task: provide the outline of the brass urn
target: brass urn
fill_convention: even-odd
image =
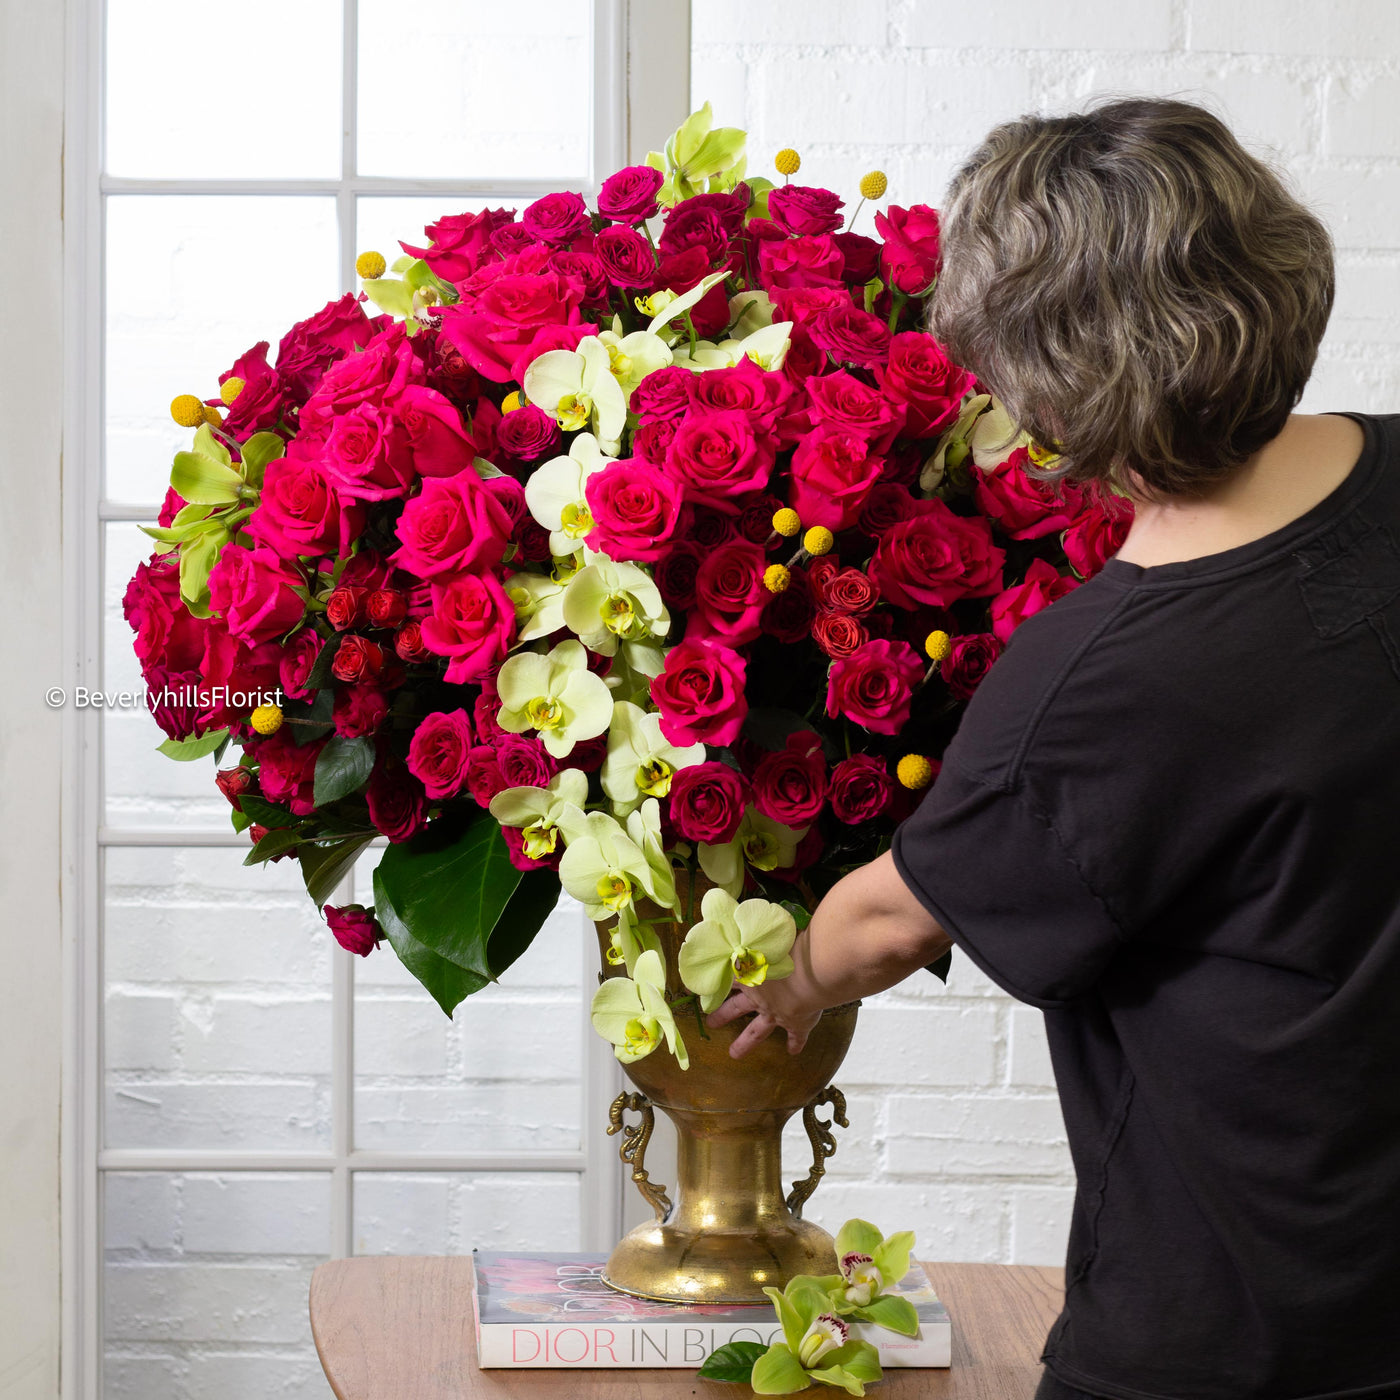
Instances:
[[[677,1010],[677,1022],[690,1057],[685,1071],[665,1046],[623,1068],[639,1092],[623,1092],[611,1106],[609,1133],[623,1133],[620,1155],[656,1217],[626,1234],[609,1256],[603,1278],[617,1290],[654,1300],[710,1304],[765,1302],[764,1286],[780,1287],[798,1273],[830,1274],[837,1268],[832,1235],[801,1217],[803,1204],[814,1191],[836,1146],[831,1127],[847,1125],[844,1096],[830,1082],[852,1042],[858,1002],[826,1010],[801,1053],[792,1056],[780,1031],[737,1060],[727,1052],[745,1022],[708,1030],[694,1005]],[[644,1157],[657,1107],[671,1119],[677,1131],[677,1181],[674,1194],[648,1177]],[[801,1110],[814,1154],[809,1174],[784,1193],[780,1150],[784,1124]],[[688,925],[678,921],[654,923],[667,968],[669,998],[688,995],[678,979],[678,956]],[[598,924],[604,976],[625,975],[625,968],[608,964],[609,932]],[[685,874],[676,872],[680,908],[690,908]],[[640,916],[654,919],[668,911],[642,906]],[[695,909],[709,882],[696,880]],[[629,1111],[641,1115],[638,1124],[625,1122]],[[830,1119],[817,1117],[821,1107],[830,1106]]]

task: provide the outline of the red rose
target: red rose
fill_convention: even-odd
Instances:
[[[857,434],[869,442],[872,453],[885,454],[905,423],[903,406],[892,401],[879,391],[844,371],[816,376],[807,380],[806,387],[814,423],[834,431]]]
[[[282,649],[278,669],[280,688],[290,698],[308,701],[312,699],[314,693],[307,686],[308,677],[322,649],[322,639],[313,628],[307,627],[298,631]]]
[[[896,483],[881,479],[872,489],[866,500],[857,523],[861,533],[878,540],[887,530],[919,513],[919,504],[906,488]]]
[[[678,532],[700,546],[707,552],[738,538],[735,515],[699,505],[683,507],[682,520]]]
[[[376,501],[405,496],[414,477],[413,461],[406,432],[396,417],[386,410],[367,404],[362,404],[334,421],[324,445],[322,461],[327,474],[341,492],[359,499]]]
[[[1082,578],[1088,579],[1100,571],[1106,561],[1122,547],[1134,518],[1134,507],[1130,501],[1111,496],[1101,503],[1092,505],[1065,530],[1063,546],[1070,564]]]
[[[315,764],[325,741],[321,740],[299,746],[293,740],[288,727],[284,727],[273,735],[250,745],[258,765],[258,776],[261,792],[269,801],[287,807],[297,816],[307,816],[315,810],[313,791]]]
[[[528,404],[503,416],[496,429],[496,440],[501,452],[521,462],[533,463],[558,453],[562,443],[562,437],[556,419],[533,404]]]
[[[814,574],[814,593],[820,606],[831,611],[859,617],[869,613],[879,601],[879,591],[868,577],[856,568],[823,570],[819,581]]]
[[[250,646],[280,638],[300,624],[307,605],[292,589],[304,586],[305,580],[299,570],[266,551],[228,544],[223,549],[209,577],[210,608],[220,616],[231,635]]]
[[[499,565],[513,529],[512,517],[498,496],[484,485],[473,469],[452,477],[424,479],[421,493],[408,501],[394,529],[401,544],[392,557],[395,565],[431,581],[450,575],[488,570]]]
[[[682,421],[667,451],[665,470],[684,487],[686,497],[730,512],[733,497],[765,488],[773,465],[773,441],[765,435],[756,436],[748,415],[740,411],[696,413]]]
[[[797,328],[805,328],[820,315],[830,309],[852,304],[849,290],[842,285],[783,288],[769,288],[775,321],[791,321]]]
[[[850,656],[835,661],[829,673],[826,712],[830,717],[843,716],[874,733],[897,734],[908,720],[914,689],[922,681],[924,672],[916,654],[907,643],[872,639]]]
[[[226,412],[223,427],[228,434],[243,440],[254,433],[275,427],[281,416],[286,396],[278,372],[268,365],[266,357],[268,342],[262,341],[240,356],[231,368],[218,376],[220,386],[233,377],[243,380],[243,386]],[[209,401],[222,409],[223,405],[221,398]]]
[[[339,580],[341,586],[363,588],[371,592],[381,588],[395,586],[394,579],[396,572],[392,563],[381,553],[371,548],[362,547],[345,565]]]
[[[922,438],[936,437],[956,420],[964,397],[974,387],[975,375],[953,363],[933,337],[921,331],[905,331],[892,337],[887,364],[876,370],[880,387],[890,398],[904,405],[906,421],[905,431],[908,436]]]
[[[260,498],[244,528],[270,551],[285,558],[326,554],[348,556],[353,541],[364,531],[365,509],[361,501],[339,495],[319,462],[299,457],[294,446],[292,454],[268,463]]]
[[[510,381],[513,361],[532,341],[536,331],[547,325],[578,324],[583,291],[581,284],[556,272],[508,275],[497,279],[477,297],[442,311],[442,335],[458,348],[469,363],[485,377],[497,383]]]
[[[686,840],[718,845],[733,840],[751,799],[750,787],[742,775],[724,762],[707,761],[680,769],[672,776],[667,814],[677,834]]]
[[[656,195],[665,178],[663,174],[649,166],[640,165],[627,167],[616,172],[605,180],[599,190],[597,205],[599,213],[612,220],[625,224],[634,225],[654,216],[658,209]]]
[[[801,568],[792,568],[787,589],[768,598],[761,619],[762,632],[784,643],[793,644],[806,640],[810,635],[815,613],[815,605],[806,574]]]
[[[422,662],[432,654],[423,642],[421,632],[421,622],[417,620],[409,620],[396,632],[394,640],[394,649],[399,658],[405,662],[411,664]]]
[[[882,365],[889,358],[892,336],[884,321],[846,301],[823,312],[813,318],[808,327],[808,332],[814,345],[831,355],[836,362],[870,368]]]
[[[761,615],[769,594],[762,581],[766,559],[762,549],[746,541],[735,540],[725,544],[709,553],[700,566],[696,578],[696,603],[687,634],[690,638],[713,637],[730,646],[740,647],[756,639],[761,632]]]
[[[854,287],[862,287],[878,275],[881,258],[881,245],[877,240],[852,232],[838,232],[833,234],[833,239],[842,252],[843,260],[842,275],[844,282]]]
[[[499,725],[498,718],[502,705],[499,695],[490,681],[486,681],[473,704],[473,720],[479,740],[484,743],[494,743],[506,733]]]
[[[940,672],[954,698],[961,700],[969,700],[980,682],[1002,651],[1003,645],[994,634],[982,633],[953,637],[950,651],[941,664]]]
[[[832,769],[829,786],[831,809],[838,820],[851,825],[858,825],[875,819],[889,808],[894,789],[884,761],[872,754],[855,754],[837,763]]]
[[[331,663],[331,673],[338,680],[348,683],[372,680],[379,676],[384,667],[384,651],[378,644],[358,634],[346,634]]]
[[[393,629],[401,625],[407,617],[408,601],[404,593],[396,589],[379,589],[368,594],[365,606],[365,613],[370,625],[379,628]]]
[[[847,614],[826,610],[818,611],[811,624],[811,635],[821,649],[833,659],[840,659],[851,655],[869,640],[869,633],[866,627],[856,618]]]
[[[841,277],[843,258],[840,249],[829,235],[813,237],[797,237],[779,241],[763,241],[759,251],[762,285],[770,290],[779,289],[825,287],[843,288]]]
[[[401,246],[412,256],[424,259],[435,274],[449,282],[460,282],[476,271],[491,248],[493,234],[500,229],[512,226],[515,211],[499,208],[443,217],[423,230],[431,241],[428,247]]]
[[[367,956],[377,945],[383,936],[383,931],[371,911],[357,904],[338,907],[327,905],[322,910],[329,928],[339,945],[347,951],[358,956]]]
[[[284,827],[272,828],[254,823],[247,829],[251,844],[255,846],[273,830],[280,830],[289,829]],[[274,864],[285,859],[296,858],[299,847],[293,846],[270,858],[270,863]]]
[[[692,402],[692,388],[699,381],[692,371],[680,365],[669,365],[656,370],[644,377],[631,396],[631,406],[642,420],[663,419],[678,420],[686,414]]]
[[[454,796],[466,785],[468,762],[473,742],[472,725],[464,709],[449,712],[431,712],[420,722],[412,737],[407,757],[408,768],[423,783],[426,795],[429,799],[442,799]]]
[[[835,532],[850,528],[858,519],[865,500],[880,474],[882,460],[870,455],[869,444],[863,436],[821,428],[802,440],[793,455],[791,466],[792,478],[791,505],[806,526],[824,526]]]
[[[810,730],[788,736],[784,750],[765,754],[756,767],[752,780],[755,804],[759,811],[773,820],[796,829],[810,824],[818,816],[825,801],[827,789],[827,774],[819,736]]]
[[[510,786],[502,774],[497,749],[488,745],[478,745],[471,749],[468,757],[465,781],[472,798],[479,806],[486,808],[496,795]]]
[[[366,795],[371,823],[394,844],[408,840],[426,825],[424,792],[422,786],[404,764],[395,760],[380,764],[371,777]]]
[[[663,672],[650,682],[650,695],[661,714],[660,731],[670,744],[685,746],[701,742],[721,747],[733,742],[739,733],[748,709],[745,686],[746,663],[739,653],[715,641],[684,640],[667,654]]]
[[[515,631],[515,610],[494,575],[463,574],[432,586],[433,612],[421,622],[421,642],[433,653],[450,659],[444,678],[450,684],[475,683],[506,657]]]
[[[276,362],[276,372],[291,402],[300,404],[305,401],[329,366],[368,343],[374,330],[354,293],[347,293],[309,318],[294,325],[280,340]]]
[[[1085,498],[1083,490],[1067,482],[1043,482],[1027,475],[1025,469],[1030,460],[1028,449],[1022,446],[991,470],[973,469],[975,499],[978,508],[1013,539],[1034,539],[1066,529],[1084,510]]]
[[[958,516],[939,499],[916,502],[919,513],[891,528],[880,537],[869,567],[870,576],[885,599],[909,610],[924,605],[944,607],[960,598],[990,595],[1000,589],[1004,553],[992,543],[991,530],[984,519]]]
[[[798,236],[814,236],[834,233],[839,230],[843,221],[841,211],[845,203],[837,194],[825,189],[792,185],[786,185],[770,190],[768,202],[769,216],[785,233]]]
[[[875,216],[876,229],[885,241],[882,263],[887,279],[899,290],[909,295],[921,295],[927,292],[941,268],[940,229],[938,211],[920,204],[905,208],[893,205]]]
[[[388,715],[388,703],[382,692],[372,686],[356,685],[340,691],[335,696],[333,704],[333,721],[336,733],[342,737],[353,738],[371,734],[383,724]]]
[[[333,589],[327,601],[326,618],[337,631],[345,631],[363,622],[366,617],[366,605],[371,592],[367,588],[341,585]]]
[[[216,771],[216,785],[235,811],[241,811],[240,796],[252,787],[253,773],[250,768],[240,766]]]
[[[181,671],[198,668],[204,650],[206,622],[192,616],[180,597],[178,553],[153,554],[148,562],[139,564],[123,596],[124,618],[136,633],[134,649],[143,666],[154,665]]]
[[[1013,631],[1028,617],[1042,610],[1078,586],[1078,580],[1062,576],[1044,559],[1036,559],[1029,566],[1024,581],[1005,590],[992,600],[990,611],[993,634],[1003,643],[1008,641]]]
[[[530,236],[553,247],[564,247],[590,229],[590,216],[581,196],[574,192],[558,192],[544,195],[525,208],[519,221]]]
[[[537,738],[521,734],[503,733],[496,740],[494,745],[501,778],[507,787],[545,787],[559,771],[559,764]],[[570,754],[570,766],[579,766]]]

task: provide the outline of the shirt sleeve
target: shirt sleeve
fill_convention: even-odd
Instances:
[[[947,761],[919,808],[894,831],[892,854],[898,871],[912,892],[977,966],[1013,997],[1046,1010],[1061,1007],[1089,991],[1124,940],[1114,920],[1062,844],[1052,822],[1020,786],[1006,791],[972,777]]]

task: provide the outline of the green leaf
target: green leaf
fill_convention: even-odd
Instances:
[[[242,864],[249,866],[262,863],[292,850],[305,838],[297,827],[272,829],[252,847]]]
[[[307,891],[319,909],[323,906],[352,867],[359,854],[373,838],[373,832],[344,838],[338,842],[301,846],[298,856]]]
[[[728,1383],[749,1383],[755,1363],[767,1350],[761,1343],[748,1341],[736,1341],[716,1348],[706,1359],[696,1374],[705,1379]]]
[[[792,1393],[806,1389],[812,1383],[788,1345],[776,1343],[754,1363],[750,1384],[756,1394],[782,1395]]]
[[[404,967],[431,993],[445,1014],[451,1017],[455,1007],[469,996],[488,985],[488,981],[448,961],[417,941],[391,911],[376,903],[376,917]],[[379,887],[376,873],[376,893]]]
[[[180,452],[175,455],[170,478],[171,486],[190,503],[210,505],[230,504],[238,500],[244,484],[243,479],[234,468],[197,452]]]
[[[262,485],[267,463],[282,457],[285,451],[285,442],[278,434],[268,431],[253,434],[243,445],[241,451],[244,477],[249,485],[259,489]]]
[[[201,736],[180,741],[167,739],[157,746],[157,751],[177,761],[191,761],[215,752],[228,737],[229,731],[224,728]]]
[[[789,900],[780,901],[780,906],[789,912],[793,918],[798,931],[804,930],[809,924],[811,920],[811,913],[803,906]]]
[[[337,632],[326,640],[307,676],[304,689],[319,690],[333,686],[334,682],[331,672],[331,667],[343,640],[345,634]]]
[[[881,1294],[872,1299],[870,1303],[854,1312],[856,1317],[910,1337],[917,1336],[919,1331],[917,1311],[907,1298],[893,1294]]]
[[[488,460],[478,456],[473,459],[473,468],[480,479],[487,480],[503,476],[504,472]]]
[[[334,693],[333,689],[323,689],[316,692],[316,698],[305,716],[300,717],[312,723],[300,723],[290,726],[294,744],[299,748],[323,738],[332,728]]]
[[[316,759],[313,786],[313,801],[318,807],[330,804],[354,792],[364,784],[373,771],[376,753],[373,741],[366,736],[350,738],[335,736],[328,740]]]
[[[230,812],[231,822],[235,832],[241,833],[247,830],[254,822],[253,818],[239,808],[231,808]]]

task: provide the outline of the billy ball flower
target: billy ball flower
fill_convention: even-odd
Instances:
[[[785,507],[776,511],[772,518],[772,528],[779,535],[785,538],[795,537],[801,529],[800,519],[796,511],[790,508]]]
[[[872,170],[861,177],[858,188],[863,199],[873,200],[881,198],[886,192],[888,188],[888,179],[884,171],[879,170]]]
[[[357,275],[363,279],[370,280],[376,280],[384,276],[387,266],[386,260],[382,254],[377,251],[367,251],[360,254],[357,258],[355,266]]]
[[[940,663],[949,655],[951,648],[951,637],[946,631],[934,630],[926,636],[924,648],[927,655],[935,663]]]
[[[926,757],[916,754],[907,754],[899,759],[896,768],[897,779],[904,788],[913,791],[921,790],[930,784],[934,775],[932,765]]]
[[[831,530],[824,526],[812,526],[803,537],[803,547],[808,554],[815,557],[828,554],[834,545],[834,536]]]
[[[215,406],[206,404],[203,409],[203,422],[215,427],[221,426],[224,420],[223,415],[219,409]]]
[[[173,399],[170,406],[171,416],[178,425],[188,428],[197,428],[205,422],[204,405],[198,397],[192,394],[180,394]]]
[[[766,590],[771,593],[776,594],[782,593],[789,587],[791,580],[790,570],[784,565],[775,563],[767,567],[763,574],[763,583]]]
[[[231,406],[245,386],[245,380],[236,376],[232,376],[223,382],[220,391],[220,396],[225,406]]]
[[[793,148],[784,148],[778,151],[774,159],[774,165],[778,172],[786,177],[797,173],[801,165],[801,159],[799,153]]]
[[[284,718],[281,708],[275,704],[266,704],[256,707],[251,713],[249,722],[256,733],[267,737],[275,733],[283,726]]]

